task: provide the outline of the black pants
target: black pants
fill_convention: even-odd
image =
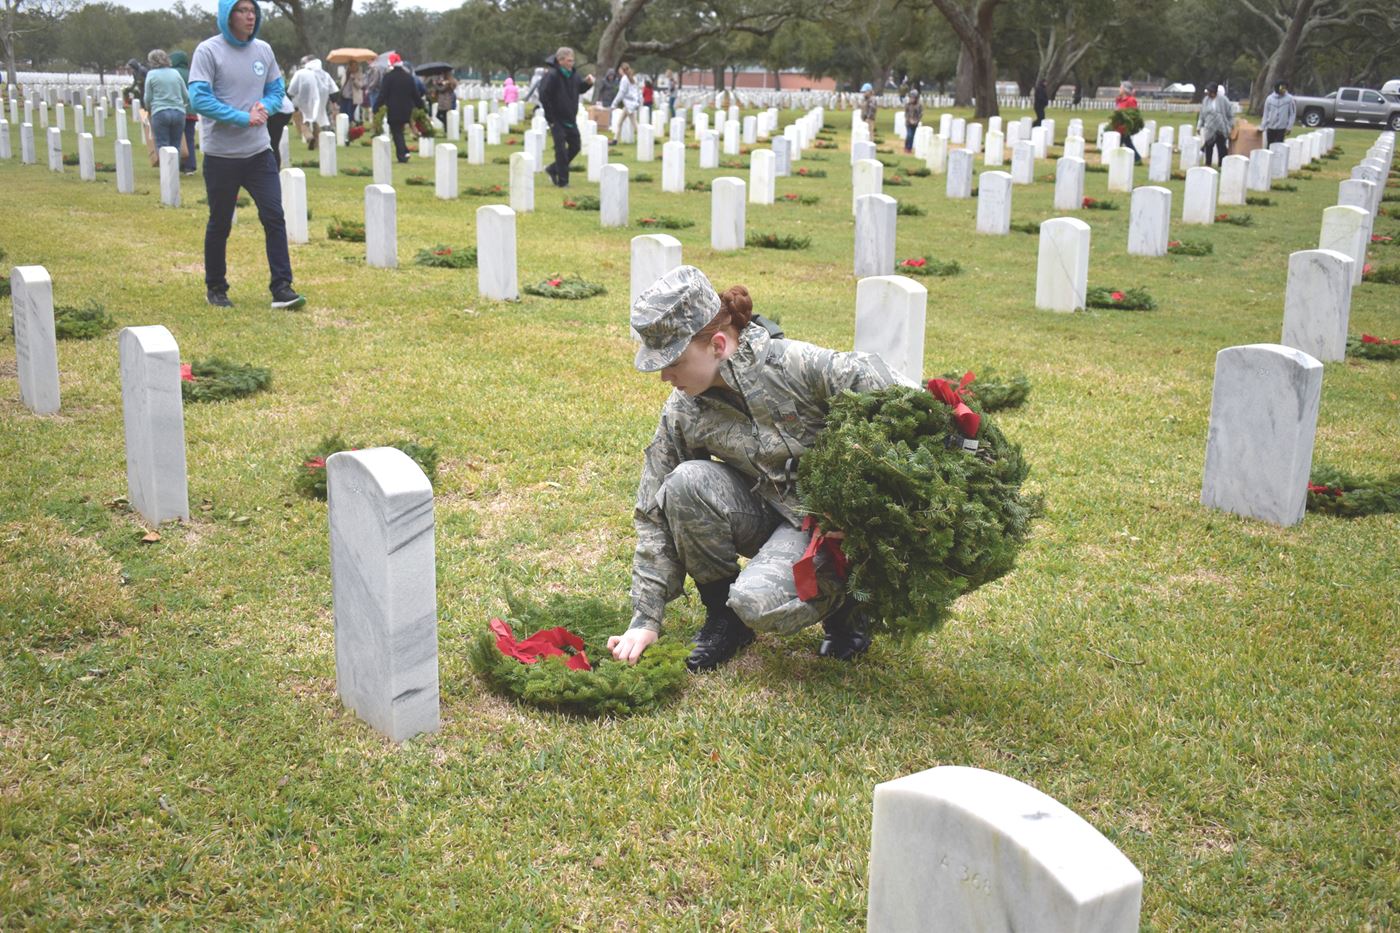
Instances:
[[[567,126],[557,122],[550,127],[554,145],[555,155],[553,178],[560,187],[568,184],[569,176],[569,165],[581,149],[581,141],[579,132],[576,126]]]
[[[1266,139],[1266,146],[1276,143],[1283,143],[1288,131],[1285,129],[1265,129]]]
[[[1142,158],[1136,149],[1131,135],[1125,131],[1120,134],[1120,145],[1130,149],[1134,153],[1135,164],[1142,163]]]
[[[1036,106],[1034,109],[1036,116],[1032,124],[1033,127],[1039,126],[1044,122],[1046,108],[1043,106]]]
[[[277,166],[281,169],[280,143],[282,135],[292,116],[290,113],[276,113],[268,117],[267,125],[271,147]]]
[[[227,158],[205,154],[203,168],[209,211],[204,244],[206,288],[226,291],[228,287],[226,275],[226,248],[239,188],[246,189],[256,205],[265,236],[265,247],[270,273],[270,291],[293,283],[278,173],[273,152],[269,149],[247,158]]]
[[[1206,139],[1204,149],[1205,165],[1209,167],[1212,163],[1212,153],[1218,153],[1219,161],[1223,166],[1223,159],[1228,153],[1228,137],[1221,135],[1216,135]]]
[[[397,160],[402,163],[409,161],[409,150],[405,138],[405,131],[406,123],[390,123],[390,129],[395,147]]]

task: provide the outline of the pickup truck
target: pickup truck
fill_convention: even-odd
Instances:
[[[1390,98],[1374,90],[1351,87],[1343,87],[1329,95],[1321,97],[1295,96],[1295,102],[1300,121],[1307,127],[1317,127],[1331,122],[1384,124],[1392,130],[1400,131],[1400,99]]]

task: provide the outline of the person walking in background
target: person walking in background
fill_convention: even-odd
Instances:
[[[641,96],[643,106],[650,108],[654,106],[655,100],[655,89],[652,81],[649,79],[643,83]]]
[[[641,95],[631,65],[625,62],[619,66],[620,83],[614,101],[615,107],[621,109],[622,113],[615,139],[621,141],[622,125],[630,123],[633,131],[633,139],[636,137],[638,118],[637,113],[641,103]]]
[[[906,154],[912,153],[916,132],[920,125],[923,112],[923,106],[918,89],[911,89],[908,94],[905,110],[905,117],[906,137],[904,149]]]
[[[1228,151],[1229,142],[1234,123],[1233,108],[1223,92],[1223,87],[1211,82],[1207,87],[1206,96],[1203,100],[1197,122],[1197,127],[1204,139],[1204,157],[1206,166],[1212,166],[1212,155],[1218,154],[1221,165]]]
[[[287,96],[291,98],[296,110],[294,119],[305,144],[310,149],[316,149],[321,131],[333,126],[329,108],[331,96],[338,91],[333,78],[325,72],[319,59],[305,55],[287,87]]]
[[[566,188],[569,183],[569,165],[581,148],[581,139],[576,123],[580,95],[594,82],[592,76],[582,78],[575,69],[575,54],[571,47],[561,47],[545,61],[549,68],[541,83],[538,95],[554,142],[555,161],[546,167],[546,172],[557,187]]]
[[[457,81],[449,71],[433,78],[432,83],[432,92],[438,108],[437,117],[442,123],[445,132],[447,128],[447,114],[456,109],[457,103],[456,95]]]
[[[1270,145],[1283,141],[1296,121],[1296,103],[1284,82],[1279,82],[1275,87],[1274,92],[1265,99],[1260,127],[1264,130],[1266,137],[1265,144]]]
[[[1031,126],[1039,126],[1043,123],[1050,98],[1045,80],[1041,79],[1036,82],[1034,89],[1033,104],[1036,117]]]
[[[168,146],[180,149],[187,114],[190,109],[190,100],[186,83],[172,66],[172,59],[163,49],[153,49],[148,55],[148,69],[144,83],[142,98],[149,115],[152,132],[157,149]]]
[[[595,95],[597,104],[604,107],[611,107],[619,89],[621,81],[620,75],[616,69],[608,69]]]
[[[658,89],[667,100],[669,114],[674,115],[677,96],[679,88],[679,81],[673,70],[668,68],[658,82]]]
[[[516,103],[519,99],[519,89],[512,77],[505,78],[502,94],[502,101],[507,104]]]
[[[366,104],[365,87],[365,77],[358,62],[350,62],[347,67],[345,77],[340,89],[340,111],[346,113],[352,123],[362,123],[362,111]]]
[[[1115,110],[1138,109],[1138,102],[1134,94],[1134,87],[1132,82],[1126,80],[1121,83],[1118,95],[1115,100]],[[1135,164],[1140,164],[1143,160],[1136,148],[1131,136],[1120,123],[1114,127],[1120,134],[1120,144],[1130,149],[1134,153]]]
[[[181,172],[185,175],[193,175],[197,170],[195,133],[198,117],[191,106],[187,112],[183,132],[185,143],[181,161]],[[178,50],[170,53],[171,64],[187,87],[189,82],[189,56],[183,51]]]
[[[415,109],[423,108],[423,101],[413,76],[398,53],[391,53],[388,58],[389,68],[381,82],[380,100],[386,111],[386,117],[394,142],[398,162],[405,163],[409,161],[409,151],[405,137],[405,128]]]
[[[200,114],[204,156],[203,168],[209,212],[204,242],[204,272],[209,305],[232,308],[226,274],[226,248],[239,188],[247,190],[257,206],[265,240],[273,308],[296,308],[305,304],[305,298],[295,292],[277,170],[266,127],[269,116],[280,108],[284,94],[282,75],[270,45],[256,38],[262,19],[261,9],[254,0],[220,0],[217,17],[220,33],[200,43],[193,54],[189,95],[194,109]]]
[[[877,103],[875,99],[873,85],[867,82],[862,86],[861,91],[863,96],[860,104],[862,120],[866,123],[869,133],[870,141],[875,142],[875,126],[877,114]]]

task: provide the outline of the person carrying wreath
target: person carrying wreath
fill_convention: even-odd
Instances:
[[[793,570],[814,535],[805,522],[796,490],[797,464],[825,426],[830,402],[844,391],[867,392],[906,380],[873,354],[835,351],[774,335],[753,317],[753,302],[746,288],[737,284],[719,295],[699,268],[680,265],[637,297],[630,320],[642,343],[633,362],[640,372],[656,372],[672,389],[645,455],[634,511],[636,533],[631,594],[633,614],[629,629],[606,642],[614,657],[633,664],[659,636],[666,605],[682,594],[687,574],[694,580],[707,616],[686,666],[693,672],[715,669],[755,638],[755,630],[788,635],[821,621],[825,635],[818,654],[847,661],[865,652],[870,644],[870,621],[845,588],[827,551],[816,553],[816,594],[808,601],[799,597]]]
[[[1139,108],[1138,100],[1134,95],[1134,85],[1129,81],[1124,80],[1120,86],[1119,93],[1115,100],[1115,110],[1120,111]],[[1136,149],[1132,139],[1132,135],[1124,124],[1115,121],[1114,129],[1120,133],[1120,144],[1128,148],[1133,152],[1136,164],[1142,163],[1142,158]]]

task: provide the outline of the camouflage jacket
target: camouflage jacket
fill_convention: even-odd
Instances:
[[[741,335],[737,350],[719,369],[727,388],[712,388],[694,398],[676,389],[665,403],[656,432],[647,449],[633,516],[637,534],[632,583],[633,626],[659,631],[666,603],[683,593],[685,572],[668,537],[656,496],[664,480],[683,460],[712,459],[723,461],[754,481],[753,490],[796,528],[801,523],[801,512],[795,486],[798,462],[824,427],[830,399],[845,390],[870,391],[903,380],[876,355],[858,352],[838,352],[797,341],[771,337],[764,328],[752,323]]]

